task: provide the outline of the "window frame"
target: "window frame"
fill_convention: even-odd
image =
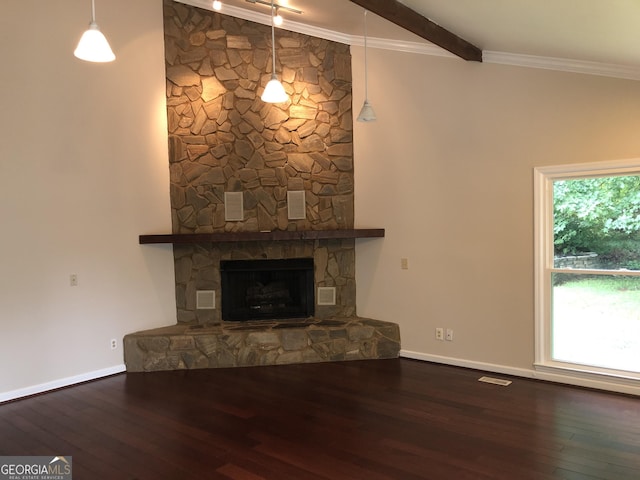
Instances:
[[[553,182],[559,180],[569,180],[608,176],[640,175],[640,158],[622,160],[538,167],[534,168],[534,291],[535,344],[534,369],[539,372],[580,378],[598,382],[604,380],[609,383],[627,386],[640,387],[640,373],[629,372],[558,361],[552,359],[552,285],[551,278],[553,273],[578,273],[574,270],[554,267],[553,224]],[[615,273],[620,274],[618,270],[585,270],[577,271],[586,274],[592,273],[608,275]],[[625,271],[625,275],[640,276],[640,271]]]

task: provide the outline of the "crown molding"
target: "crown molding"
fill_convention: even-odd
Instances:
[[[629,66],[577,60],[490,51],[483,51],[483,63],[505,65],[558,71],[633,80],[640,80],[640,67]],[[459,59],[455,55],[431,43],[405,41],[368,37],[367,42],[368,48],[374,48],[409,53],[452,58]],[[362,36],[346,34],[287,19],[286,24],[286,30],[354,46],[364,46],[364,40]],[[223,4],[223,9],[219,13],[266,25],[271,25],[271,19],[270,15],[253,10]],[[207,10],[212,11],[212,2],[208,0],[173,0],[176,2],[186,4]]]
[[[640,80],[640,67],[595,62],[560,58],[538,56],[500,52],[484,51],[484,62],[498,64],[559,71],[634,80]]]

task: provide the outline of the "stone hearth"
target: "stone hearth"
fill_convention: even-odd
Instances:
[[[140,372],[185,369],[234,367],[353,360],[397,358],[400,348],[400,337],[398,324],[357,317],[353,318],[325,320],[316,319],[281,321],[235,322],[213,325],[191,325],[181,324],[130,334],[124,337],[125,364],[128,372]]]

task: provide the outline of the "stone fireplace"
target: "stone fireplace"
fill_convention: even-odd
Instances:
[[[271,75],[271,27],[165,0],[164,17],[167,84],[167,106],[173,234],[259,232],[352,229],[354,224],[352,117],[351,98],[351,60],[349,46],[278,29],[276,36],[277,70],[291,100],[284,104],[266,104],[258,98]],[[336,306],[314,305],[314,315],[319,318],[348,317],[355,315],[355,242],[348,240],[265,242],[227,242],[215,244],[174,246],[178,323],[217,324],[222,320],[220,309],[197,310],[195,299],[198,291],[215,291],[217,304],[223,304],[220,263],[235,260],[272,260],[310,258],[314,260],[314,288],[331,287],[336,289]],[[241,192],[243,199],[243,220],[225,221],[225,192]],[[304,192],[304,219],[289,219],[287,192]]]
[[[164,16],[172,235],[201,240],[174,243],[177,325],[170,330],[143,332],[147,335],[125,337],[125,348],[129,345],[127,369],[136,370],[281,363],[398,356],[399,336],[397,325],[356,317],[355,246],[354,236],[308,237],[305,232],[351,231],[354,227],[354,188],[350,46],[279,29],[276,33],[277,72],[290,98],[284,104],[264,104],[259,96],[271,75],[271,27],[164,0]],[[233,301],[246,297],[249,286],[224,292],[226,267],[246,261],[299,263],[304,259],[312,261],[307,275],[306,298],[315,300],[297,315],[261,315],[257,318],[225,318]],[[224,202],[228,192],[242,195],[242,216],[229,221]],[[304,193],[303,218],[289,216],[288,193]],[[212,292],[214,308],[198,308],[197,298],[201,292]],[[318,292],[331,291],[334,302],[318,302]],[[263,240],[247,239],[252,232],[273,234]],[[300,233],[299,238],[278,238],[277,233]],[[216,241],[202,241],[208,235],[215,236]],[[267,311],[272,305],[253,309]]]

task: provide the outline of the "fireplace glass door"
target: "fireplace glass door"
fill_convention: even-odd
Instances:
[[[234,260],[221,262],[222,295],[222,318],[226,321],[237,321],[306,318],[314,316],[314,275],[312,258],[300,259],[252,260]]]

